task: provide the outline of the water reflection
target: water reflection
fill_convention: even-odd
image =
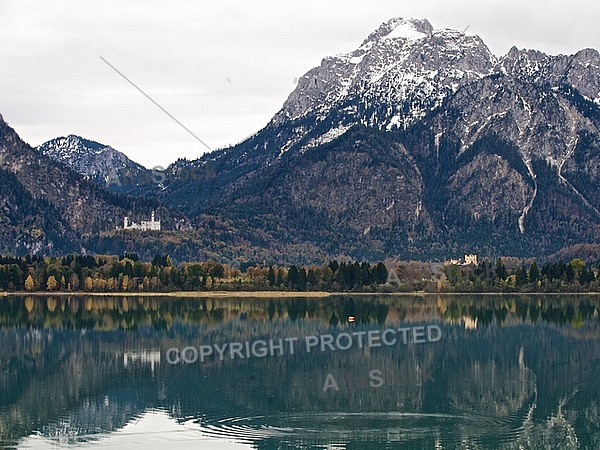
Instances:
[[[102,448],[144,442],[153,449],[152,442],[179,443],[178,448],[216,448],[233,439],[245,448],[357,448],[439,448],[600,448],[599,388],[596,381],[600,375],[600,322],[597,299],[583,296],[564,297],[516,296],[512,297],[436,296],[428,297],[367,297],[312,299],[185,299],[137,297],[6,297],[0,303],[0,433],[4,441],[40,448],[49,443],[77,445],[88,441]],[[288,353],[260,358],[211,359],[191,364],[169,364],[164,356],[169,348],[289,338],[378,330],[436,324],[442,331],[442,341],[402,345]],[[338,389],[324,389],[329,375],[336,381]],[[371,384],[373,370],[384,382]]]

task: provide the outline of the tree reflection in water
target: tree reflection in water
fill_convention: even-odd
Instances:
[[[452,448],[452,442],[471,442],[479,448],[517,447],[525,442],[558,443],[567,449],[575,437],[581,448],[600,448],[599,432],[600,322],[596,298],[583,296],[505,296],[349,297],[280,299],[117,297],[5,297],[0,304],[0,429],[2,436],[23,437],[35,432],[72,441],[93,439],[99,432],[110,433],[148,410],[160,409],[177,421],[197,420],[219,430],[224,420],[240,420],[254,432],[257,448],[268,448],[277,433],[288,432],[287,440],[299,444],[314,429],[319,443],[345,435],[349,441],[359,442],[407,435],[398,428],[408,427],[421,448],[430,448],[440,439]],[[273,338],[292,337],[357,330],[419,325],[438,324],[444,333],[440,343],[310,353],[179,365],[165,363],[166,348]],[[381,389],[352,382],[373,369],[395,374]],[[340,378],[340,390],[322,390],[328,373]],[[419,379],[415,374],[430,371],[434,381],[425,383],[397,381]]]

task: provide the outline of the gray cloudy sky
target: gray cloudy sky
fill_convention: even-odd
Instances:
[[[481,36],[496,56],[504,55],[511,46],[536,48],[551,54],[572,53],[584,47],[600,48],[600,4],[592,0],[546,1],[502,0],[302,0],[291,2],[283,0],[161,0],[46,1],[0,0],[0,114],[33,147],[60,135],[75,134],[110,145],[146,166],[166,165],[179,157],[196,158],[207,150],[203,146],[102,61],[101,55],[213,149],[236,143],[266,125],[294,88],[293,80],[320,63],[322,57],[354,50],[370,32],[392,17],[427,17],[435,28],[466,29]]]

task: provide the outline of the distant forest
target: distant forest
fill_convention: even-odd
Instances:
[[[17,292],[27,291],[86,292],[157,292],[222,290],[231,291],[256,291],[260,290],[287,291],[369,292],[563,292],[600,292],[599,264],[587,264],[580,259],[573,259],[569,262],[546,263],[540,267],[534,262],[530,264],[508,264],[502,258],[492,262],[485,260],[476,265],[463,266],[457,265],[432,265],[420,262],[374,263],[351,261],[333,261],[320,265],[300,266],[292,265],[288,267],[253,265],[241,269],[211,261],[174,264],[168,255],[156,255],[152,261],[140,261],[137,255],[127,253],[120,256],[90,255],[69,255],[61,258],[34,256],[0,256],[0,291]]]

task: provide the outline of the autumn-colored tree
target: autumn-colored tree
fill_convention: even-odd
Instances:
[[[101,278],[93,278],[92,283],[94,292],[95,291],[106,291],[107,281]]]
[[[124,291],[128,289],[129,281],[129,277],[126,275],[125,274],[122,278],[121,283],[121,289]]]
[[[58,283],[56,279],[53,275],[50,275],[47,280],[46,286],[47,290],[52,291],[56,290]]]
[[[85,288],[87,291],[91,291],[93,287],[93,281],[91,277],[89,276],[85,278]]]
[[[78,276],[76,273],[72,273],[71,277],[70,278],[70,283],[74,291],[78,290],[79,288],[80,281]]]
[[[35,283],[33,278],[31,274],[29,274],[25,281],[25,290],[30,291],[32,291],[35,287]]]
[[[582,259],[578,258],[574,258],[576,259],[571,260],[569,264],[574,270],[576,274],[577,275],[582,272],[582,271],[585,267],[585,263]]]

